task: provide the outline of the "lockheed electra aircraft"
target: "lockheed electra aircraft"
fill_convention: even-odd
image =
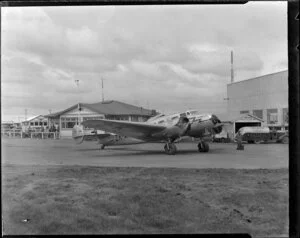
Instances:
[[[203,139],[207,132],[207,131],[211,131],[216,134],[221,133],[223,124],[214,114],[201,114],[196,110],[191,110],[183,113],[172,114],[167,116],[163,114],[161,114],[151,118],[145,122],[139,122],[125,121],[101,119],[97,120],[89,120],[82,122],[82,126],[75,125],[72,132],[73,139],[79,144],[86,140],[90,140],[96,137],[103,150],[105,146],[137,144],[151,142],[164,142],[165,144],[164,149],[167,154],[172,155],[176,154],[177,149],[174,143],[187,136],[192,137],[199,138],[198,148],[199,152],[209,152],[209,146]],[[84,128],[93,128],[95,134],[85,135],[84,132]],[[103,134],[98,134],[97,130],[108,132]]]

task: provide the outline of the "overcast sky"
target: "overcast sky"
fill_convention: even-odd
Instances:
[[[287,2],[251,2],[244,5],[207,5],[173,6],[103,6],[81,7],[30,7],[2,8],[1,35],[2,46],[1,73],[1,92],[2,120],[18,120],[17,116],[24,117],[25,107],[29,116],[49,113],[49,108],[53,112],[64,109],[79,102],[92,103],[101,101],[101,76],[104,80],[104,96],[106,100],[117,100],[136,105],[156,109],[165,113],[181,111],[191,108],[197,108],[203,112],[224,113],[226,109],[226,84],[230,82],[230,50],[234,51],[235,80],[238,81],[287,69]],[[79,86],[76,85],[75,80],[79,80]]]

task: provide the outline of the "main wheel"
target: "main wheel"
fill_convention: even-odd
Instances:
[[[174,145],[176,144],[170,143],[166,144],[165,143],[164,149],[166,153],[166,154],[171,155],[175,155],[177,150],[176,146]]]
[[[204,144],[204,152],[208,152],[209,151],[209,147],[208,143],[204,143],[206,142],[202,143]]]
[[[103,143],[100,147],[101,150],[104,150],[105,146]]]
[[[209,145],[205,142],[199,142],[198,144],[198,148],[199,152],[208,152],[209,150]]]

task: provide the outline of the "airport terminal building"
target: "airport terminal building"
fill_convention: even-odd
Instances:
[[[125,120],[129,121],[142,122],[157,114],[155,110],[151,110],[117,101],[111,100],[113,101],[105,101],[91,104],[83,103],[78,103],[64,110],[44,116],[49,119],[49,126],[54,125],[59,129],[60,134],[60,138],[71,138],[74,125],[79,124],[86,120],[109,119],[114,120]]]
[[[271,129],[280,130],[288,130],[288,70],[279,72],[245,80],[244,81],[234,82],[227,85],[227,97],[228,102],[227,107],[227,112],[231,119],[237,118],[243,115],[251,114],[257,118],[262,120],[262,125],[267,126]]]

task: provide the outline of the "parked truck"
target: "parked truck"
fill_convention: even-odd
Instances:
[[[289,143],[289,140],[288,131],[281,131],[271,130],[267,127],[241,127],[235,136],[235,141],[239,141],[238,140],[250,143],[269,142],[286,143],[284,144]]]

